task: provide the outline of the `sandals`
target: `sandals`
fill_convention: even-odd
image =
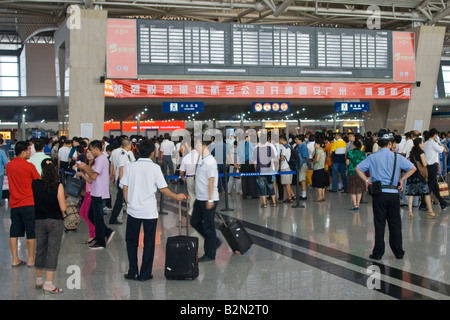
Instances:
[[[432,212],[430,213],[429,211],[427,214],[427,218],[431,219],[435,219],[439,217],[438,216],[436,213]]]
[[[267,203],[262,203],[261,206],[261,208],[267,208]]]
[[[45,292],[47,292],[53,294],[57,294],[63,292],[63,290],[55,286],[55,288],[51,290],[45,289],[42,290]]]
[[[90,244],[94,242],[95,238],[90,239],[92,240],[88,240],[84,241],[84,244]]]
[[[17,264],[16,265],[12,265],[13,268],[22,266],[27,265],[27,262],[20,260],[21,261]]]
[[[287,199],[282,202],[284,203],[293,203],[293,199]]]
[[[408,219],[410,220],[414,219],[414,217],[413,212],[409,212],[408,215]]]

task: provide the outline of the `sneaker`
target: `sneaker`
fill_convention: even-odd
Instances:
[[[370,254],[369,258],[373,260],[381,260],[381,257],[374,256],[373,254]]]
[[[106,247],[101,246],[97,244],[92,244],[94,245],[90,245],[89,248],[93,250],[101,250],[105,248]]]
[[[115,233],[115,231],[112,231],[109,236],[106,237],[106,244],[108,244],[112,239]]]
[[[446,210],[447,206],[447,203],[443,204],[442,203],[441,208],[442,210]]]
[[[137,274],[130,274],[126,273],[125,275],[124,273],[124,278],[128,280],[139,280],[139,275]]]
[[[205,255],[202,256],[202,257],[198,259],[198,262],[202,262],[213,261],[216,259],[212,258],[211,258]]]

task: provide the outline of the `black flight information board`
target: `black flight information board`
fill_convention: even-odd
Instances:
[[[348,78],[393,79],[392,31],[283,26],[176,21],[154,20],[137,20],[138,72],[140,77],[152,75],[191,75],[264,76],[310,78]]]

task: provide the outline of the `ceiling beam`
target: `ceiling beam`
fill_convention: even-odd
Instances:
[[[435,24],[439,22],[440,20],[444,18],[450,14],[450,1],[447,1],[445,5],[446,5],[446,8],[441,11],[433,17],[433,18],[430,22],[430,24]]]

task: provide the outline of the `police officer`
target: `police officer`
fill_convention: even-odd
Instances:
[[[412,163],[402,156],[391,151],[392,146],[394,142],[394,135],[387,129],[380,129],[377,134],[378,144],[380,148],[378,152],[372,154],[357,165],[356,170],[358,176],[366,182],[366,187],[377,182],[381,184],[381,192],[373,197],[372,203],[374,215],[375,239],[375,245],[369,258],[380,261],[385,251],[384,234],[387,220],[389,231],[389,244],[394,254],[397,259],[402,259],[405,253],[402,246],[402,239],[400,209],[400,204],[398,192],[402,190],[404,181],[414,173],[416,169]],[[368,169],[370,173],[370,179],[364,174]],[[400,179],[400,174],[401,170],[406,172]],[[393,175],[393,183],[390,183]]]

